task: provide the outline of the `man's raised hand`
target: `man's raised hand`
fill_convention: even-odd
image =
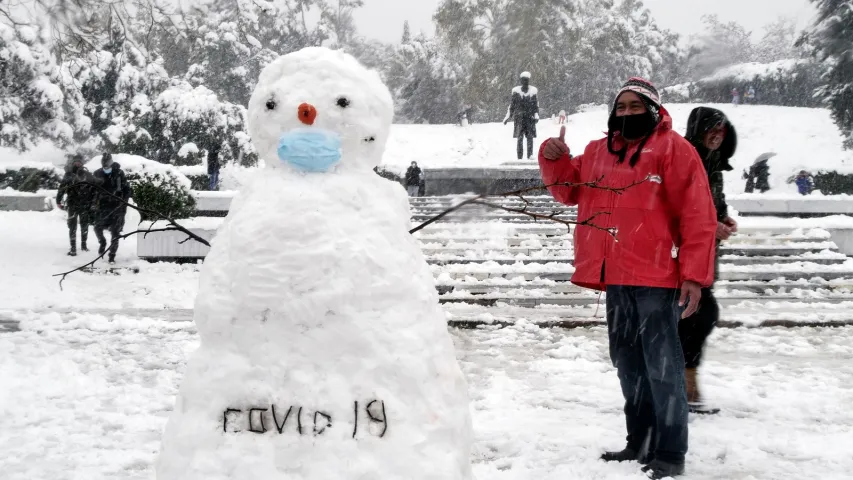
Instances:
[[[570,150],[565,141],[566,126],[561,126],[559,138],[551,138],[547,140],[542,153],[545,159],[551,161],[555,161],[570,153]]]

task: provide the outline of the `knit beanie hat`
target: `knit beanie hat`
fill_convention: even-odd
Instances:
[[[660,94],[654,85],[650,82],[639,77],[631,77],[622,87],[616,95],[610,114],[610,121],[616,116],[616,107],[619,97],[626,92],[632,92],[638,95],[641,100],[644,104],[648,113],[652,118],[656,125],[660,120],[660,113],[661,105]],[[619,151],[614,148],[614,132],[610,129],[608,130],[607,145],[608,151],[619,156],[618,162],[622,163],[625,159],[628,147],[627,145],[623,146]],[[641,142],[629,161],[629,165],[632,167],[637,163],[644,146],[649,139],[648,134]]]
[[[659,93],[655,86],[650,82],[640,77],[631,77],[622,87],[616,95],[611,112],[611,114],[615,112],[617,102],[620,96],[626,92],[632,92],[638,95],[645,105],[648,111],[651,112],[657,122],[660,118],[661,98]]]

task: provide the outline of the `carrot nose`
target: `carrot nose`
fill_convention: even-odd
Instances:
[[[315,107],[308,103],[302,103],[298,108],[298,117],[301,122],[307,125],[313,125],[317,115],[317,111]]]

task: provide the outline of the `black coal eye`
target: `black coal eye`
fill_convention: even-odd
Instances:
[[[344,97],[339,97],[336,102],[337,106],[341,107],[342,108],[346,108],[350,105],[350,101],[348,98]]]
[[[277,103],[272,99],[271,99],[266,102],[266,106],[267,110],[273,110],[277,107]]]

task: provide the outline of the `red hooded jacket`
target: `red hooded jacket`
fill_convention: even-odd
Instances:
[[[604,230],[584,225],[577,225],[574,232],[575,268],[571,283],[603,291],[607,285],[616,285],[679,288],[684,281],[694,281],[707,288],[713,283],[717,219],[705,169],[694,147],[672,129],[672,119],[667,111],[661,107],[661,121],[645,144],[635,166],[631,167],[628,162],[639,144],[630,145],[622,163],[618,163],[619,156],[608,152],[607,138],[591,142],[582,155],[572,158],[568,155],[554,162],[543,158],[544,142],[538,154],[542,178],[546,185],[563,182],[574,183],[596,182],[603,187],[617,188],[641,182],[619,193],[598,188],[557,186],[548,188],[555,199],[567,205],[578,205],[578,222],[590,219],[597,226],[615,229],[616,239]],[[624,147],[624,139],[616,136],[613,149]]]

